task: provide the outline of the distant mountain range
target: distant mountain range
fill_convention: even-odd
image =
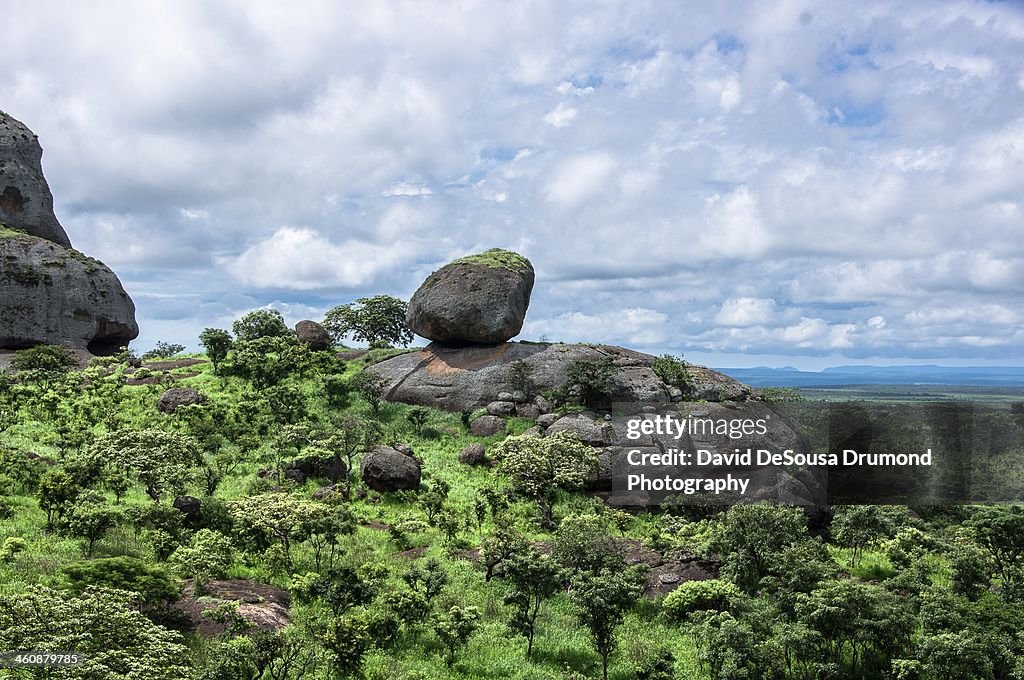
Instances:
[[[743,368],[719,368],[715,369],[751,386],[818,387],[854,385],[912,385],[916,384],[1024,387],[1024,367],[963,367],[924,365],[905,366],[840,366],[827,368],[820,371],[802,371],[792,367],[774,368],[765,367]]]

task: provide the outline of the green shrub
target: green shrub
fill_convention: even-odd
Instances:
[[[675,357],[669,354],[665,354],[655,359],[652,369],[657,376],[667,385],[679,388],[685,395],[693,390],[693,381],[686,362],[680,358]]]
[[[667,618],[678,621],[683,619],[690,613],[703,610],[717,610],[721,611],[729,609],[734,601],[739,595],[739,591],[735,585],[728,581],[717,579],[712,580],[690,581],[682,583],[678,588],[667,595],[662,604],[663,610]]]
[[[53,373],[65,373],[78,366],[79,362],[78,356],[68,347],[61,345],[38,345],[31,348],[17,351],[12,361],[12,366],[17,370],[38,370]]]

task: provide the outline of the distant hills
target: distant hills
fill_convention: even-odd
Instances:
[[[818,372],[802,371],[792,367],[774,368],[765,367],[743,368],[720,368],[716,369],[740,381],[755,387],[772,386],[795,387],[821,387],[855,385],[912,385],[916,384],[1024,387],[1024,367],[965,367],[925,365],[895,366],[858,366],[830,367]]]

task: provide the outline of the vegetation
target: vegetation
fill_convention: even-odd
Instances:
[[[59,360],[59,350],[33,348],[15,373],[0,374],[0,650],[75,650],[86,657],[75,669],[3,669],[11,677],[228,679],[439,678],[778,678],[1013,679],[1024,669],[1024,512],[1013,506],[842,506],[820,514],[774,505],[683,507],[627,514],[582,493],[599,452],[564,433],[540,438],[522,435],[534,423],[511,417],[508,436],[473,437],[459,415],[386,402],[381,383],[360,370],[367,364],[299,344],[278,314],[261,309],[223,331],[208,328],[201,337],[208,361],[159,374],[160,382],[138,380],[127,355],[98,359],[80,372]],[[419,490],[380,494],[361,480],[361,457],[375,445],[410,445],[424,473]],[[978,415],[976,429],[1010,453],[993,461],[994,476],[1020,483],[1020,395]],[[198,389],[206,401],[165,414],[156,409],[157,397],[171,384]],[[607,393],[600,364],[580,366],[576,384],[590,383],[595,404]],[[457,454],[469,443],[483,443],[496,467],[460,465]],[[274,620],[275,593],[291,605]],[[245,586],[256,590],[232,600],[224,593]],[[523,392],[529,393],[529,372],[522,367]]]
[[[397,345],[406,346],[413,340],[413,334],[406,324],[407,303],[397,298],[385,295],[379,295],[368,298],[359,298],[353,303],[337,306],[328,311],[323,322],[324,327],[339,344],[349,335],[357,341],[366,342],[373,348],[391,348]]]

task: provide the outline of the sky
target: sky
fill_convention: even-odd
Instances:
[[[613,343],[717,366],[788,365],[811,369],[842,363],[1024,365],[1024,5],[1011,2],[549,2],[71,2],[7,1],[0,31],[6,62],[0,77],[0,106],[39,134],[56,212],[75,246],[113,267],[136,303],[143,351],[161,340],[195,348],[203,327],[226,327],[244,312],[272,304],[292,323],[361,297],[385,293],[408,299],[428,274],[455,257],[499,246],[527,255],[538,274],[521,339]]]

